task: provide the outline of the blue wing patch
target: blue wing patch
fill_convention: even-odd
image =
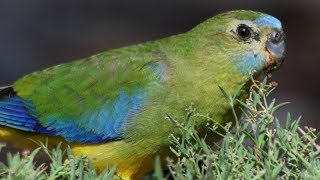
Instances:
[[[91,143],[96,143],[119,139],[123,138],[121,131],[124,123],[130,119],[141,109],[142,103],[146,94],[137,92],[132,95],[128,95],[124,90],[120,90],[116,99],[112,101],[107,101],[104,106],[94,112],[89,112],[73,119],[62,119],[53,115],[49,117],[43,117],[50,125],[46,127],[42,126],[37,119],[38,119],[38,115],[32,102],[24,100],[17,96],[11,97],[5,97],[0,100],[0,124],[6,126],[17,129],[32,132],[64,137],[66,141],[70,142]],[[84,119],[85,124],[76,124],[78,118]]]
[[[29,102],[24,103],[24,101],[20,98],[17,96],[13,96],[15,97],[6,97],[1,100],[0,101],[0,124],[6,126],[17,129],[22,130],[53,135],[56,133],[54,131],[50,131],[46,129],[37,121],[35,116],[33,118],[32,115],[35,115],[35,111],[34,107],[30,106],[30,102],[28,103]]]

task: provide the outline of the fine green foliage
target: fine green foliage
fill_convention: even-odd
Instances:
[[[184,123],[180,123],[176,120],[168,116],[169,120],[173,122],[181,132],[182,136],[179,137],[172,135],[170,137],[172,144],[170,148],[175,157],[168,160],[167,168],[169,169],[169,174],[164,174],[158,156],[155,161],[155,170],[152,176],[148,176],[146,179],[166,179],[170,177],[177,180],[192,179],[300,179],[317,179],[320,175],[320,147],[316,144],[320,134],[315,132],[315,129],[307,127],[303,129],[299,127],[300,118],[293,120],[289,113],[283,125],[274,115],[275,111],[288,103],[284,103],[276,104],[275,99],[268,101],[267,98],[275,88],[276,83],[267,83],[266,79],[262,82],[253,81],[249,98],[245,102],[237,101],[236,95],[232,95],[221,88],[222,92],[228,100],[231,107],[240,104],[244,114],[242,118],[238,119],[235,111],[233,111],[235,118],[235,127],[233,130],[230,122],[224,126],[217,124],[208,127],[219,136],[223,137],[222,141],[215,144],[213,148],[208,145],[209,139],[199,137],[194,126],[194,121],[198,118],[206,117],[209,122],[213,122],[211,118],[197,113],[191,106],[188,110],[188,114]],[[40,147],[27,155],[25,155],[7,153],[7,164],[0,163],[0,178],[6,179],[121,179],[116,173],[116,166],[106,170],[99,174],[90,163],[86,157],[74,157],[69,148],[63,152],[59,144],[54,150],[49,150],[46,143],[39,143]],[[51,161],[50,165],[35,165],[35,157],[41,149],[47,154]]]
[[[7,154],[7,165],[3,163],[0,163],[0,175],[1,179],[21,179],[32,180],[30,179],[39,180],[46,179],[50,180],[59,179],[84,179],[88,180],[92,179],[96,180],[113,179],[119,179],[116,173],[116,165],[110,169],[108,168],[100,173],[96,172],[94,166],[89,162],[88,158],[84,157],[74,157],[71,153],[70,148],[62,152],[60,143],[55,149],[51,150],[48,149],[48,144],[39,143],[40,147],[35,150],[30,154],[20,155],[19,153],[14,155],[10,153]],[[43,150],[48,157],[50,158],[51,162],[49,166],[43,164],[39,165],[35,165],[35,156],[38,154],[39,150]]]
[[[320,148],[316,143],[319,137],[320,133],[315,134],[315,129],[306,127],[304,130],[298,126],[300,118],[293,121],[289,113],[284,125],[281,125],[279,120],[274,116],[274,112],[288,103],[276,104],[274,98],[270,103],[266,99],[275,88],[275,83],[267,84],[266,78],[262,83],[254,81],[249,98],[244,102],[240,102],[222,89],[222,91],[232,106],[237,103],[242,104],[244,115],[241,121],[237,121],[236,115],[236,128],[231,131],[231,123],[224,126],[217,124],[209,128],[224,138],[221,143],[216,143],[213,149],[209,147],[207,143],[211,139],[204,139],[199,137],[193,125],[194,120],[199,116],[202,116],[191,110],[188,115],[184,124],[179,124],[178,121],[171,119],[181,130],[182,138],[171,136],[172,144],[171,149],[177,159],[175,160],[169,160],[168,167],[170,172],[170,176],[174,179],[182,180],[187,179],[291,179],[316,179],[320,177]],[[155,173],[156,179],[165,179],[158,169]],[[213,120],[208,117],[209,121]]]

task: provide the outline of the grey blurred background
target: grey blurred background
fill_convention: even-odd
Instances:
[[[282,21],[287,36],[288,50],[288,56],[282,68],[274,74],[272,80],[278,82],[279,86],[274,95],[279,101],[288,101],[292,103],[278,113],[278,117],[284,117],[287,111],[292,112],[293,117],[303,116],[303,124],[319,128],[320,114],[319,104],[320,96],[320,50],[319,46],[320,38],[320,1],[312,0],[296,1],[284,0],[280,1],[270,0],[261,1],[253,0],[230,1],[204,0],[144,0],[126,1],[122,0],[104,1],[64,1],[35,0],[31,1],[0,1],[0,85],[11,84],[18,78],[31,72],[45,68],[53,65],[88,56],[105,50],[161,38],[170,35],[184,32],[208,18],[222,12],[237,9],[250,9],[265,12],[277,17]]]

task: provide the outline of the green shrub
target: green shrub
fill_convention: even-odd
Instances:
[[[238,102],[242,105],[244,114],[242,120],[238,121],[235,111],[233,111],[236,121],[236,126],[234,130],[231,130],[231,123],[224,126],[217,124],[209,128],[223,137],[222,142],[218,143],[212,148],[207,145],[204,139],[199,137],[193,125],[193,120],[200,116],[202,116],[191,110],[188,115],[185,123],[179,124],[176,120],[170,119],[181,129],[182,138],[171,136],[172,144],[171,149],[177,157],[176,161],[169,161],[168,166],[170,172],[170,176],[177,180],[194,179],[267,179],[320,179],[320,148],[316,143],[320,133],[315,134],[315,129],[306,127],[304,130],[299,127],[299,119],[293,121],[289,113],[285,121],[285,125],[281,126],[280,121],[274,116],[274,112],[288,103],[277,104],[274,98],[269,104],[267,98],[275,88],[276,84],[274,83],[267,84],[266,78],[263,82],[254,81],[249,97],[246,102],[240,102],[222,89],[221,89],[225,96],[229,101],[231,108]],[[154,176],[158,179],[165,179],[160,169],[159,160],[156,164],[156,170]],[[224,133],[216,130],[223,128]],[[208,116],[208,121],[213,121]]]
[[[1,179],[16,180],[30,180],[47,179],[51,180],[58,179],[92,179],[96,180],[115,179],[120,179],[116,174],[116,165],[110,169],[108,168],[101,173],[97,173],[94,167],[90,164],[88,158],[84,157],[74,157],[71,153],[70,147],[64,151],[61,150],[60,143],[55,149],[49,150],[47,145],[40,142],[39,145],[40,147],[35,150],[29,155],[22,155],[22,156],[18,153],[14,155],[10,153],[7,154],[7,165],[0,163],[0,173]],[[51,161],[50,165],[42,164],[36,166],[34,160],[35,157],[41,149],[47,154]],[[63,157],[67,156],[67,158]]]

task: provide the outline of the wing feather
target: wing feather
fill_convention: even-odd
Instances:
[[[124,53],[105,53],[71,63],[59,65],[42,71],[33,73],[22,78],[14,84],[13,89],[10,87],[13,94],[8,93],[4,96],[0,96],[0,124],[14,128],[38,133],[42,133],[64,137],[68,142],[93,143],[98,143],[104,141],[114,140],[122,138],[124,124],[134,118],[147,104],[150,91],[149,86],[153,85],[165,75],[166,65],[157,61],[150,61],[153,55],[142,53],[140,57],[141,60],[132,59],[129,52],[124,51]]]

